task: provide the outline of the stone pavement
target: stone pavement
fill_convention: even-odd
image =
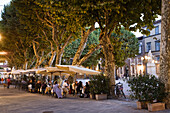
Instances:
[[[85,98],[81,98],[75,99],[77,98],[71,98],[59,99],[50,97],[46,95],[37,94],[29,93],[24,91],[20,91],[17,89],[12,88],[8,89],[1,87],[0,88],[0,113],[42,113],[46,111],[49,111],[45,113],[150,113],[146,110],[137,110],[136,108],[136,104],[134,101],[130,101],[118,100],[111,99],[100,101],[92,100]],[[157,113],[170,113],[170,110],[163,110],[165,111],[154,112]]]

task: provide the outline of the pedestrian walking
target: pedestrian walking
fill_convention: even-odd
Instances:
[[[47,85],[45,82],[43,82],[42,87],[42,93],[44,96],[45,92]]]
[[[10,77],[8,77],[7,82],[7,88],[9,89],[11,81]]]

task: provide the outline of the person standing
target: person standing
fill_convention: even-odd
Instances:
[[[42,93],[44,96],[45,92],[47,86],[45,82],[43,82],[42,87]]]
[[[89,92],[90,94],[90,88],[88,83],[87,81],[85,87],[85,91],[86,97],[84,98],[89,98],[90,97]]]
[[[11,79],[10,81],[10,77],[8,77],[7,82],[7,87],[9,90]]]
[[[72,94],[73,92],[73,88],[71,82],[69,85],[69,94]]]
[[[75,90],[76,90],[75,86],[75,82],[73,82],[72,85],[72,89],[73,97],[75,94]]]
[[[83,85],[81,81],[79,81],[77,89],[77,95],[80,91],[80,94],[82,94]]]
[[[75,93],[78,94],[78,81],[76,81],[75,84]]]
[[[2,77],[1,80],[1,84],[3,84],[4,79]]]
[[[63,95],[63,96],[67,96],[65,95],[68,94],[68,87],[67,80],[65,80],[62,87],[63,93],[62,91]]]
[[[61,89],[60,89],[58,84],[56,80],[55,83],[53,84],[55,84],[53,88],[54,92],[55,92],[58,98],[62,98]]]

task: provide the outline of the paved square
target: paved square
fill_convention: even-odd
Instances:
[[[134,101],[126,102],[128,101],[110,99],[101,101],[91,100],[86,98],[80,99],[82,98],[74,99],[76,98],[71,98],[59,99],[50,97],[46,95],[36,94],[28,93],[24,91],[20,91],[17,89],[13,89],[15,88],[8,89],[0,87],[0,113],[48,113],[151,113],[146,110],[137,110],[136,108],[136,104]],[[166,111],[161,111],[155,113],[169,113],[170,111],[170,110],[164,110]]]

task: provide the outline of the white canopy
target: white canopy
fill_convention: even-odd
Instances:
[[[22,71],[26,71],[24,70],[13,70],[12,69],[11,74],[16,75],[22,74],[21,73]]]
[[[43,70],[39,70],[35,72],[38,74],[42,74],[49,75],[67,75],[69,73],[64,72],[66,71],[60,70],[57,68],[58,69],[54,69],[54,67],[47,67],[47,68]]]
[[[98,71],[93,70],[82,67],[75,66],[69,65],[56,65],[56,67],[63,70],[72,72],[85,74],[90,75],[88,74],[92,75],[96,75],[101,73]]]
[[[50,72],[62,74],[75,74],[77,73],[72,71],[60,69],[57,67],[46,67],[48,73],[49,72]]]
[[[21,70],[20,73],[25,74],[27,74],[27,70]]]
[[[47,69],[44,68],[40,68],[36,69],[29,69],[22,73],[25,73],[23,74],[36,73],[38,71],[43,71]]]

